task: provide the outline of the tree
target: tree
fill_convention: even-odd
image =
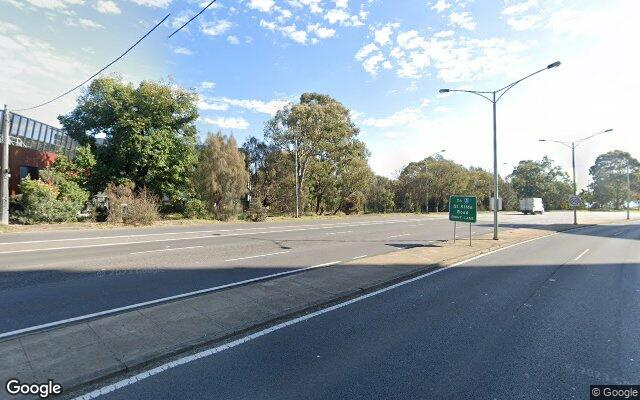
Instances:
[[[394,198],[394,188],[393,181],[388,178],[381,176],[375,176],[373,183],[369,188],[369,190],[366,196],[366,203],[365,207],[367,212],[374,212],[383,213],[393,211],[395,207]]]
[[[198,194],[205,203],[208,209],[217,219],[226,220],[238,212],[241,198],[247,191],[249,175],[245,167],[245,156],[237,147],[236,139],[232,136],[225,136],[219,132],[215,134],[209,133],[200,153],[198,161],[198,167],[195,172],[195,182]]]
[[[190,178],[197,158],[196,147],[197,130],[194,123],[198,116],[196,102],[197,94],[169,83],[144,81],[137,87],[125,83],[118,77],[105,77],[94,80],[78,101],[76,108],[68,114],[58,118],[68,134],[82,144],[89,144],[94,148],[97,161],[96,170],[96,184],[102,189],[109,183],[119,183],[129,180],[135,184],[137,191],[145,187],[160,196],[167,195],[175,202],[182,201],[191,191]],[[104,145],[96,146],[95,137],[104,134]]]
[[[493,193],[493,175],[487,171],[480,168],[470,167],[468,173],[468,182],[465,194],[477,197],[478,207],[485,210],[489,209],[490,199]],[[504,192],[499,195],[504,198]],[[504,199],[503,204],[504,206]]]
[[[560,166],[554,165],[552,160],[545,156],[542,160],[538,161],[530,160],[523,160],[515,167],[509,178],[512,185],[519,198],[534,197],[541,197],[547,209],[569,209],[568,199],[573,193],[573,187],[570,179],[567,173],[562,170]]]
[[[612,207],[618,211],[626,200],[627,194],[627,166],[630,172],[631,194],[631,198],[637,198],[640,191],[640,183],[638,177],[640,170],[640,162],[628,153],[620,150],[615,150],[599,155],[596,159],[595,164],[588,170],[592,178],[592,182],[589,186],[593,194],[593,200],[596,206],[601,207]]]
[[[339,159],[354,146],[358,146],[357,137],[359,130],[352,121],[348,109],[339,102],[329,96],[316,93],[305,93],[301,95],[299,104],[291,104],[278,111],[274,117],[266,123],[265,136],[269,143],[280,148],[292,157],[297,156],[298,160],[298,168],[295,172],[299,186],[299,196],[303,205],[306,203],[303,196],[306,174],[312,159],[333,162]]]
[[[94,172],[97,162],[90,145],[86,144],[77,148],[73,159],[68,158],[63,152],[59,153],[55,161],[51,167],[51,169],[63,175],[68,179],[74,182],[84,189],[89,190],[92,194],[97,192]]]

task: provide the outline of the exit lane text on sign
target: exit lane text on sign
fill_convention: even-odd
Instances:
[[[477,220],[477,200],[475,196],[462,196],[454,195],[450,196],[449,209],[449,221],[466,222],[475,223]]]

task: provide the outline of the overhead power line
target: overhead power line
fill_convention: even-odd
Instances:
[[[168,38],[170,38],[181,30],[200,15],[206,10],[214,3],[216,2],[216,0],[212,0],[211,2],[206,5],[203,9],[190,19],[168,36]]]
[[[69,90],[52,99],[37,105],[31,107],[20,109],[14,111],[26,111],[36,109],[49,104],[71,93],[81,87],[88,82],[103,72],[112,65],[121,59],[127,54],[141,42],[161,25],[170,15],[169,13],[149,31],[139,39],[125,51],[121,54],[115,59],[106,65],[97,72],[81,83]]]

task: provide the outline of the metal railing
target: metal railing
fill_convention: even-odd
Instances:
[[[10,117],[9,126],[10,144],[40,151],[55,152],[62,152],[68,157],[73,158],[79,144],[62,130],[27,117],[11,112]],[[4,116],[4,112],[0,109],[0,121]]]

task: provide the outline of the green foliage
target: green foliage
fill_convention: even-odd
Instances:
[[[370,212],[383,213],[393,211],[395,207],[394,196],[394,189],[393,182],[388,178],[381,176],[376,176],[373,183],[370,187],[366,197],[366,211]]]
[[[246,212],[246,218],[251,221],[256,222],[261,222],[266,220],[268,215],[267,209],[258,202],[251,202],[250,206]]]
[[[560,166],[554,165],[552,160],[545,156],[541,161],[525,160],[521,161],[514,169],[510,177],[510,181],[519,198],[532,197],[538,197],[542,198],[546,209],[567,209],[570,207],[568,201],[569,197],[573,194],[573,189],[571,181],[567,173],[563,171]]]
[[[598,156],[594,164],[589,171],[592,178],[592,182],[589,187],[592,194],[593,206],[600,208],[613,208],[617,210],[621,208],[625,202],[627,197],[627,170],[629,173],[630,195],[631,199],[638,199],[640,194],[640,162],[628,153],[620,150],[614,150]]]
[[[207,219],[210,215],[207,210],[204,202],[199,199],[191,198],[186,201],[184,207],[183,215],[187,218],[194,219]]]
[[[84,94],[79,98],[76,108],[68,114],[58,117],[65,130],[80,143],[94,145],[96,135],[105,134],[104,145],[94,147],[96,160],[94,189],[101,189],[112,183],[133,182],[137,188],[146,187],[158,196],[167,195],[173,202],[182,201],[192,190],[190,179],[197,157],[195,146],[197,131],[194,123],[198,116],[196,103],[197,93],[178,88],[169,83],[144,81],[137,87],[124,83],[120,78],[105,77],[94,80]]]
[[[89,197],[89,192],[81,188],[76,182],[69,180],[62,174],[53,170],[44,170],[40,172],[41,180],[23,179],[20,185],[21,194],[19,202],[19,211],[15,213],[13,218],[16,222],[25,224],[71,222],[77,221],[79,214],[83,209]]]
[[[94,180],[95,177],[94,172],[97,162],[89,145],[80,146],[76,149],[74,158],[70,159],[62,152],[58,154],[55,162],[51,167],[52,170],[63,175],[69,180],[74,182],[84,189],[88,190],[93,193],[97,191]]]
[[[239,212],[241,196],[246,195],[249,175],[245,168],[244,154],[238,150],[235,138],[226,136],[220,133],[214,134],[209,133],[200,154],[198,164],[194,179],[199,195],[204,202],[208,210],[214,215],[216,219],[228,220]]]

